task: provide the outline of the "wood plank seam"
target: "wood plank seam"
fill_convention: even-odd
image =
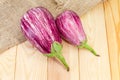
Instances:
[[[80,66],[79,68],[80,62],[80,57],[79,50],[81,49],[78,49],[78,64],[79,76],[79,80],[80,80]]]
[[[18,46],[16,46],[16,51],[15,60],[15,64],[14,75],[14,80],[15,80],[16,76],[15,78],[16,74],[16,69],[17,57],[17,50]]]

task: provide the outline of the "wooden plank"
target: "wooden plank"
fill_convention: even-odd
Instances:
[[[47,80],[47,57],[43,56],[38,50],[35,50],[37,49],[33,47],[29,42],[25,42],[25,43],[18,45],[17,50],[16,64],[15,73],[15,80]]]
[[[118,23],[117,29],[118,37],[117,35],[118,39],[119,51],[118,55],[119,53],[119,78],[120,76],[120,19],[119,21],[119,25]],[[118,4],[119,16],[119,20],[120,18],[120,0],[118,0]]]
[[[112,80],[120,80],[120,54],[119,56],[120,52],[120,8],[118,0],[109,0],[107,3],[106,1],[104,5],[105,9],[105,15],[106,25],[107,31],[108,43],[109,51],[111,66],[111,74]]]
[[[14,71],[15,67],[15,63],[16,51],[16,47],[14,47],[6,51],[0,55],[0,80],[14,80],[14,76],[15,70]]]
[[[92,54],[92,53],[87,50],[83,49],[79,49],[79,57],[80,57],[79,59],[80,63],[79,68],[80,66],[80,80],[111,80],[110,68],[109,59],[108,51],[106,31],[105,26],[104,13],[103,4],[101,4],[96,7],[96,8],[89,12],[84,16],[82,16],[82,20],[85,31],[87,35],[88,41],[89,44],[95,49],[98,54],[100,54],[100,57],[97,57]]]
[[[78,62],[78,49],[75,47],[63,41],[63,48],[62,52],[64,56],[70,67],[70,71],[68,73],[66,70],[62,64],[61,64],[57,61],[53,59],[48,59],[48,80],[79,80],[79,70],[78,65],[79,67]]]

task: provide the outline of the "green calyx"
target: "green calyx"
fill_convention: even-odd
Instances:
[[[67,70],[68,71],[69,71],[69,67],[66,61],[65,60],[65,59],[62,54],[61,52],[62,48],[62,45],[58,42],[53,42],[53,44],[51,46],[51,53],[49,54],[44,54],[48,57],[55,57],[59,59],[63,64]]]
[[[83,41],[85,42],[81,42],[83,43],[77,47],[79,48],[83,48],[87,49],[91,52],[94,54],[92,55],[99,56],[101,55],[98,55],[94,49],[90,46],[87,44],[87,41]]]

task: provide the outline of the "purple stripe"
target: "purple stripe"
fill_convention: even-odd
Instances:
[[[85,40],[86,40],[86,36],[83,29],[79,16],[74,12],[69,10],[68,10],[66,11],[65,11],[58,16],[57,15],[56,21],[57,27],[58,25],[59,32],[60,32],[62,37],[69,42],[75,45],[80,45],[81,42]]]
[[[55,41],[62,43],[60,42],[62,41],[60,37],[57,29],[56,26],[53,16],[51,15],[49,11],[47,11],[47,9],[40,7],[38,8],[33,8],[28,11],[27,12],[23,17],[21,21],[21,27],[24,34],[26,35],[27,39],[29,39],[32,44],[34,44],[41,52],[46,53],[50,53],[51,51],[51,44]]]

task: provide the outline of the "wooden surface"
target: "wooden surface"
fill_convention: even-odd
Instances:
[[[26,40],[23,35],[20,28],[20,19],[25,12],[29,9],[35,7],[41,6],[47,8],[53,15],[54,16],[55,16],[62,12],[63,10],[68,9],[73,10],[79,14],[80,15],[84,14],[86,12],[90,9],[94,7],[96,5],[101,2],[103,2],[103,0],[91,0],[93,1],[89,0],[0,0],[0,53],[11,47],[17,45],[15,44],[20,44],[20,43],[25,41]]]
[[[100,4],[95,8],[90,11],[86,14],[81,17],[85,32],[86,32],[88,40],[88,43],[96,50],[99,55],[100,53],[100,57],[96,57],[93,55],[88,51],[84,49],[78,49],[75,47],[69,44],[64,41],[62,43],[64,48],[62,52],[67,61],[70,66],[70,72],[67,72],[63,66],[59,62],[54,59],[48,58],[44,56],[38,51],[27,41],[12,48],[8,50],[1,54],[0,55],[0,80],[120,80],[120,30],[120,0],[111,0],[101,4]]]

